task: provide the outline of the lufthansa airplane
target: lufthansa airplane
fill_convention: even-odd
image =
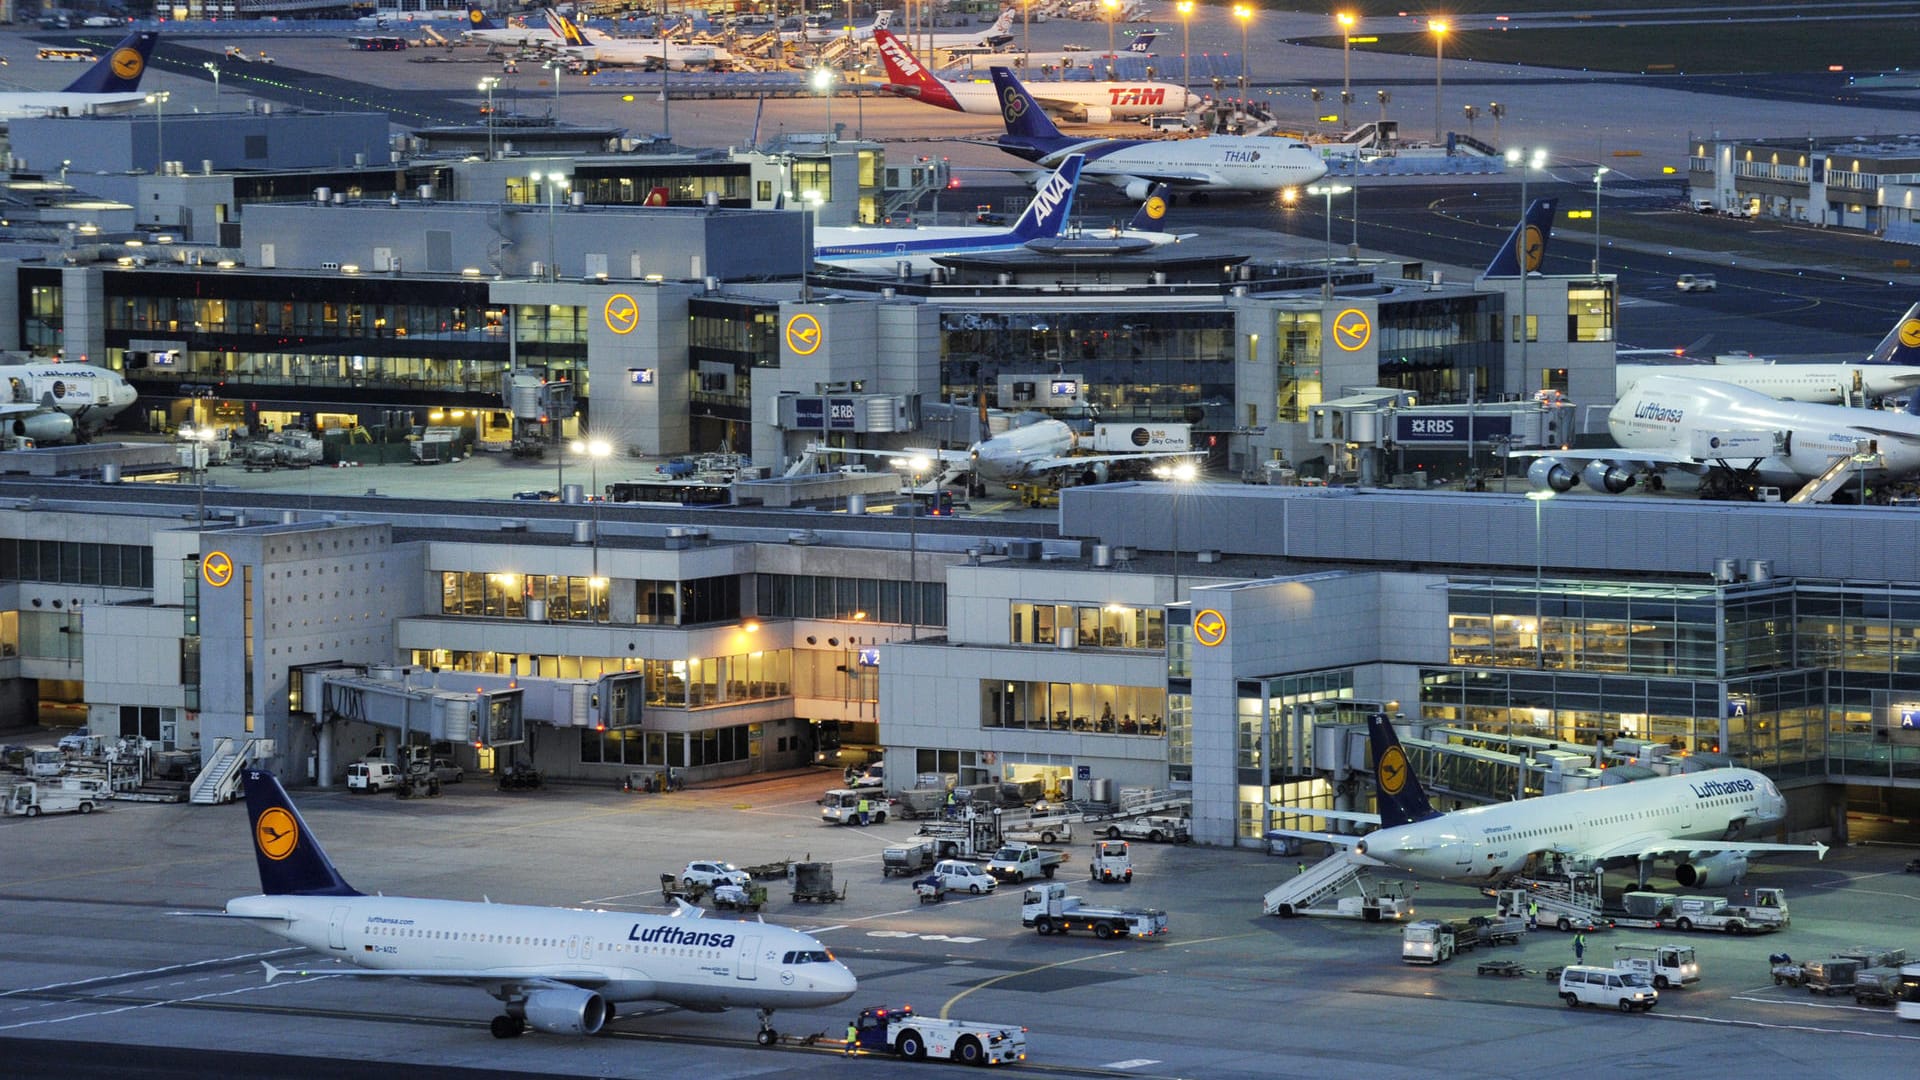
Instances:
[[[770,1020],[775,1008],[828,1006],[848,999],[856,990],[855,976],[810,935],[758,921],[704,920],[686,908],[674,916],[360,894],[341,878],[273,773],[251,769],[245,776],[247,805],[262,894],[231,899],[220,917],[241,919],[349,965],[282,970],[264,963],[269,982],[281,975],[337,975],[397,978],[479,987],[502,1002],[505,1010],[490,1025],[495,1038],[516,1038],[529,1026],[550,1034],[591,1035],[599,1032],[622,1002],[663,1001],[701,1012],[748,1006],[758,1010],[761,1046],[778,1040]]]
[[[0,366],[0,431],[44,444],[68,442],[103,427],[138,398],[136,392],[118,371],[77,363],[43,362]]]
[[[1745,768],[1720,768],[1475,807],[1444,814],[1432,808],[1386,715],[1375,713],[1368,720],[1375,767],[1378,815],[1277,805],[1274,810],[1379,825],[1378,830],[1359,836],[1280,830],[1283,834],[1329,842],[1376,862],[1438,879],[1479,881],[1503,878],[1521,871],[1534,856],[1557,856],[1577,864],[1637,863],[1644,873],[1657,858],[1676,862],[1674,877],[1683,887],[1706,887],[1739,879],[1745,872],[1749,853],[1757,851],[1812,851],[1823,860],[1827,846],[1768,843],[1733,839],[1746,829],[1779,821],[1786,815],[1786,800],[1768,776]]]
[[[1710,363],[1616,364],[1616,396],[1625,396],[1642,378],[1662,376],[1730,383],[1782,400],[1838,405],[1859,397],[1876,398],[1905,395],[1920,387],[1920,302],[1907,309],[1872,352],[1862,361],[1847,363],[1780,363],[1758,358],[1723,358]]]
[[[0,121],[29,117],[85,115],[128,111],[145,103],[145,96],[138,89],[158,37],[157,31],[140,31],[129,35],[108,54],[61,91],[0,91]]]

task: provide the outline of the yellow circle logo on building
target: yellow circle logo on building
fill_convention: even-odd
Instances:
[[[117,77],[128,80],[137,79],[142,74],[145,62],[137,49],[129,47],[116,50],[110,58],[110,69]]]
[[[1525,270],[1530,273],[1539,270],[1544,254],[1544,239],[1539,228],[1533,225],[1528,225],[1525,231],[1523,243]]]
[[[1911,348],[1920,348],[1920,319],[1909,319],[1900,326],[1899,339],[1904,346]]]
[[[796,354],[804,356],[813,354],[819,349],[823,341],[823,333],[819,321],[812,314],[802,313],[793,316],[786,325],[785,335],[788,348]]]
[[[1167,210],[1167,204],[1165,199],[1160,196],[1156,195],[1151,197],[1146,201],[1145,208],[1146,216],[1151,220],[1158,221],[1165,217]]]
[[[202,577],[208,585],[217,588],[226,586],[232,579],[234,568],[232,559],[225,552],[215,551],[208,554],[202,561]]]
[[[1405,786],[1408,776],[1408,762],[1402,748],[1398,746],[1392,746],[1387,749],[1377,764],[1377,773],[1380,789],[1386,794],[1391,796],[1398,795]]]
[[[1227,630],[1227,623],[1223,615],[1215,609],[1205,609],[1195,615],[1193,623],[1193,632],[1197,641],[1205,647],[1214,647],[1219,645],[1224,641]]]
[[[1364,311],[1350,308],[1342,311],[1336,316],[1332,326],[1332,332],[1336,346],[1343,351],[1354,352],[1364,348],[1370,340],[1372,323]]]
[[[630,294],[616,293],[607,299],[602,312],[607,328],[617,335],[625,335],[637,328],[639,317],[637,301]]]
[[[285,808],[273,807],[263,812],[255,823],[256,843],[259,851],[270,860],[279,861],[289,856],[297,845],[299,836],[297,822]]]

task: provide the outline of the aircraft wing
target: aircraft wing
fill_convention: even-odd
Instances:
[[[1201,451],[1164,451],[1129,453],[1106,453],[1036,459],[1028,465],[1031,473],[1057,469],[1083,467],[1093,463],[1142,460],[1155,460],[1171,458],[1189,458],[1201,456]]]
[[[888,458],[922,456],[929,459],[960,465],[971,466],[973,460],[971,452],[967,450],[920,448],[911,448],[899,450],[883,450],[859,448],[835,447],[814,444],[807,447],[808,452],[822,454],[836,454]]]
[[[1277,828],[1268,830],[1265,835],[1283,836],[1325,843],[1343,850],[1347,856],[1355,865],[1368,866],[1383,866],[1387,864],[1366,855],[1362,855],[1352,850],[1354,844],[1364,838],[1356,836],[1316,832],[1308,830],[1300,830]]]
[[[23,402],[0,404],[0,416],[10,416],[26,414],[34,414],[47,411],[46,406],[38,403]]]
[[[1579,852],[1581,856],[1597,861],[1652,858],[1660,855],[1683,854],[1694,852],[1813,851],[1822,859],[1829,848],[1823,844],[1785,844],[1739,841],[1723,841],[1677,838],[1665,835],[1649,835],[1622,841],[1602,850]]]
[[[1349,821],[1378,826],[1383,822],[1379,815],[1370,813],[1336,810],[1314,807],[1306,807],[1276,804],[1271,804],[1269,809],[1277,812]],[[1350,839],[1360,839],[1356,836]]]
[[[331,976],[404,978],[452,985],[549,989],[565,987],[597,988],[613,980],[605,973],[591,970],[524,972],[478,969],[465,971],[441,969],[370,969],[344,965],[307,968],[279,968],[266,961],[261,961],[269,983],[282,976]]]

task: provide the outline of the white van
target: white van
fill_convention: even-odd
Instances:
[[[365,791],[374,792],[395,789],[400,785],[400,774],[397,766],[391,762],[374,760],[355,762],[349,765],[347,771],[347,786],[350,791]]]
[[[1563,969],[1559,986],[1560,995],[1569,1007],[1587,1004],[1602,1007],[1616,1007],[1624,1013],[1638,1009],[1650,1012],[1658,1000],[1658,992],[1645,975],[1635,972],[1603,967],[1573,965]]]
[[[1148,125],[1154,132],[1181,133],[1189,133],[1197,130],[1197,126],[1187,117],[1179,115],[1149,117]]]

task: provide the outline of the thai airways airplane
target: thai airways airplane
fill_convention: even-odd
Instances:
[[[1533,856],[1558,856],[1582,865],[1636,861],[1643,869],[1662,856],[1676,862],[1675,879],[1684,887],[1704,887],[1741,878],[1751,851],[1811,851],[1823,859],[1828,847],[1733,840],[1746,828],[1780,821],[1786,814],[1786,801],[1770,777],[1745,768],[1720,768],[1475,807],[1443,814],[1432,807],[1386,715],[1377,712],[1368,719],[1375,769],[1378,815],[1275,805],[1276,810],[1376,824],[1378,830],[1359,836],[1279,830],[1290,835],[1325,841],[1379,863],[1446,880],[1495,880],[1520,872]]]
[[[757,921],[704,920],[688,908],[673,916],[360,894],[344,881],[272,772],[249,770],[245,776],[248,815],[263,893],[232,899],[216,917],[250,920],[261,928],[342,962],[346,965],[283,970],[263,963],[269,981],[284,974],[401,978],[482,988],[505,1007],[490,1025],[495,1038],[514,1038],[530,1027],[551,1034],[593,1035],[602,1029],[621,1002],[664,1001],[702,1012],[749,1006],[758,1010],[762,1046],[778,1041],[770,1019],[776,1008],[825,1006],[844,1001],[856,991],[856,977],[815,939],[800,932]]]
[[[1068,153],[1084,153],[1088,159],[1082,176],[1120,188],[1132,199],[1144,199],[1156,184],[1165,183],[1177,192],[1200,193],[1224,191],[1272,193],[1310,183],[1325,175],[1328,167],[1307,144],[1276,137],[1209,136],[1182,140],[1136,139],[1078,139],[1063,135],[1009,68],[995,66],[990,70],[1007,132],[995,144],[1009,152],[1049,168]]]
[[[129,111],[145,103],[145,97],[138,88],[158,38],[157,32],[141,31],[126,36],[114,49],[61,91],[22,91],[0,92],[0,120],[45,116],[78,115]]]
[[[953,227],[899,228],[848,227],[821,227],[815,229],[814,262],[855,270],[893,270],[904,260],[916,270],[930,269],[936,257],[1023,249],[1030,241],[1061,235],[1068,222],[1084,157],[1071,154],[1041,188],[1011,228]]]
[[[0,426],[8,435],[32,439],[36,443],[64,443],[101,428],[137,399],[137,393],[119,372],[84,364],[51,362],[0,366],[0,388],[4,388],[4,398],[0,400]]]
[[[1758,358],[1719,358],[1714,363],[1616,364],[1616,392],[1623,397],[1639,380],[1656,375],[1729,383],[1782,400],[1838,404],[1863,395],[1875,398],[1908,394],[1920,386],[1920,302],[1909,308],[1865,360],[1853,363],[1778,363]]]
[[[1120,118],[1180,113],[1199,106],[1204,100],[1176,84],[1143,80],[1135,81],[1052,81],[1033,84],[1032,91],[1040,106],[1084,122],[1103,123]],[[885,90],[962,113],[995,114],[1001,113],[1001,93],[988,83],[947,81],[935,77],[900,40],[884,29],[874,34],[888,77]]]

